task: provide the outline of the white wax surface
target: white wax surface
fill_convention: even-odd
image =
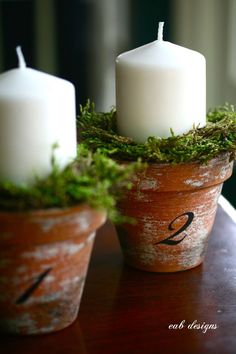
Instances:
[[[35,176],[44,177],[51,171],[51,166],[52,146],[56,143],[60,146],[55,151],[55,157],[58,165],[62,168],[76,156],[77,141],[76,143],[76,130],[75,93],[74,86],[68,81],[28,68],[23,68],[13,69],[0,75],[0,181],[12,181],[18,184],[27,184],[32,182]]]
[[[192,128],[193,124],[203,126],[206,124],[206,68],[205,59],[203,55],[195,51],[161,40],[156,41],[122,54],[116,59],[116,97],[117,119],[118,130],[121,135],[132,137],[137,142],[145,142],[149,136],[167,137],[170,136],[170,128],[172,128],[175,134],[182,134]]]

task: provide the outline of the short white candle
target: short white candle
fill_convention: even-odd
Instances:
[[[172,128],[175,134],[181,134],[186,132],[195,125],[204,126],[206,123],[206,65],[204,56],[197,52],[162,40],[163,32],[163,22],[159,23],[158,39],[153,42],[122,54],[117,57],[116,64],[116,97],[117,119],[118,130],[121,135],[132,137],[137,142],[145,142],[149,136],[167,137],[171,135],[170,130]]]
[[[70,82],[36,70],[26,67],[22,52],[18,46],[17,51],[19,62],[19,68],[10,70],[0,75],[0,181],[11,181],[18,184],[27,184],[32,182],[36,176],[44,177],[51,172],[51,164],[52,150],[54,143],[59,146],[55,150],[54,155],[58,165],[62,168],[72,160],[76,155],[77,144],[76,139],[76,127],[75,94],[74,86]]]

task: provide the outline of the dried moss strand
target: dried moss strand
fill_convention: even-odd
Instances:
[[[120,195],[121,188],[130,188],[129,176],[135,169],[141,166],[139,163],[125,167],[118,164],[109,158],[97,152],[93,154],[81,143],[78,148],[78,158],[73,163],[69,165],[62,171],[59,170],[53,159],[52,173],[46,179],[36,179],[35,183],[32,187],[18,186],[10,182],[0,183],[0,210],[5,211],[21,211],[39,209],[45,209],[58,207],[61,208],[68,207],[82,203],[87,203],[95,208],[107,209],[109,218],[115,222],[122,219],[116,209],[116,202]]]

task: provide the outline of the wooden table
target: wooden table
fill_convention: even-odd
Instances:
[[[236,224],[229,216],[221,206],[219,206],[216,220],[210,240],[207,256],[204,264],[194,269],[180,273],[168,274],[162,274],[148,273],[136,270],[124,265],[122,256],[113,226],[107,223],[99,232],[95,244],[79,314],[77,321],[66,329],[57,333],[48,335],[29,337],[2,336],[0,344],[0,354],[85,354],[143,354],[174,353],[203,354],[236,354]],[[182,322],[184,321],[184,328],[173,329]],[[196,325],[203,326],[202,330],[193,327],[194,320]],[[210,324],[217,329],[203,327]]]

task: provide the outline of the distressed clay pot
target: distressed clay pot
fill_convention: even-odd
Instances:
[[[96,211],[85,205],[81,205],[73,208],[44,210],[20,213],[8,212],[0,212],[0,331],[22,334],[36,334],[52,332],[65,328],[73,322],[77,316],[91,252],[96,231],[105,221],[106,217],[105,213]]]
[[[172,165],[168,164],[149,164],[146,170],[138,173],[133,177],[133,188],[127,192],[119,206],[122,213],[136,219],[136,224],[125,224],[118,228],[118,235],[126,263],[138,269],[154,272],[173,272],[180,271],[195,267],[203,261],[207,246],[208,238],[214,222],[218,198],[221,192],[223,182],[231,176],[233,163],[229,162],[228,153],[212,160],[206,165],[192,163]]]

